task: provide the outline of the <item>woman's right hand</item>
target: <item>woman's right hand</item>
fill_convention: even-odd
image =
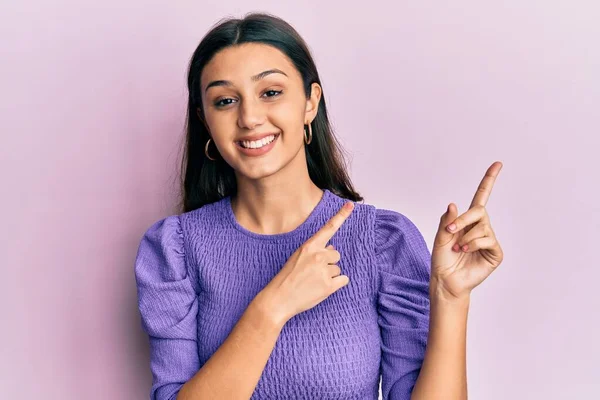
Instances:
[[[290,257],[278,273],[260,293],[267,298],[267,308],[274,320],[283,324],[296,315],[315,306],[332,294],[349,283],[349,277],[341,274],[340,268],[336,264],[340,259],[340,253],[331,245],[325,247],[328,242],[339,229],[354,209],[354,203],[349,201],[318,231],[298,248]]]

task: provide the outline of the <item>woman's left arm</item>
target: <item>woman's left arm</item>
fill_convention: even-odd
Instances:
[[[411,400],[449,399],[463,400],[467,399],[466,359],[466,341],[467,319],[471,291],[484,280],[499,266],[503,259],[503,252],[491,226],[490,219],[485,206],[491,193],[494,182],[503,164],[495,161],[488,169],[478,188],[468,211],[459,216],[456,206],[452,202],[441,218],[439,227],[434,242],[431,261],[430,300],[430,322],[427,345],[421,370],[411,394]]]
[[[411,396],[411,400],[444,399],[467,399],[466,358],[466,337],[468,309],[470,300],[468,296],[461,300],[449,300],[438,290],[439,286],[433,277],[430,284],[430,323],[426,349],[423,364]]]

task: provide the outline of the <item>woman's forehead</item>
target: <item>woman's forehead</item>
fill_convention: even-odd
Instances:
[[[203,69],[201,81],[206,84],[209,80],[248,80],[260,73],[269,70],[276,69],[284,72],[287,77],[291,77],[295,70],[294,66],[286,55],[278,49],[272,46],[258,43],[247,43],[240,45],[230,46],[218,52]]]

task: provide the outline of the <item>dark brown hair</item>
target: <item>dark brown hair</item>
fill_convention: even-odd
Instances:
[[[187,81],[189,94],[186,121],[186,139],[181,167],[181,200],[179,207],[182,212],[187,212],[219,200],[226,196],[237,194],[237,185],[233,168],[213,151],[208,153],[215,161],[207,159],[204,151],[206,143],[210,137],[204,122],[204,118],[200,87],[200,78],[204,67],[219,51],[225,48],[246,43],[259,43],[272,46],[286,54],[302,76],[306,97],[310,98],[312,82],[322,86],[316,67],[307,45],[294,28],[279,17],[264,13],[249,13],[242,19],[229,18],[221,21],[208,32],[198,45],[189,63]],[[355,191],[348,175],[341,145],[335,136],[329,121],[324,95],[322,95],[316,117],[312,122],[312,141],[305,148],[308,169],[311,180],[321,189],[327,189],[344,198],[354,201],[363,201],[362,197]]]

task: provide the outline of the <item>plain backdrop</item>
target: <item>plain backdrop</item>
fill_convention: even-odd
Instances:
[[[224,16],[240,17],[250,11],[266,11],[287,19],[308,42],[317,63],[335,129],[347,151],[352,179],[367,203],[401,212],[417,224],[431,249],[440,216],[451,201],[465,212],[486,169],[497,159],[504,164],[486,208],[506,256],[501,266],[473,292],[468,324],[468,379],[470,399],[600,399],[599,261],[597,256],[600,223],[598,151],[600,147],[600,7],[596,1],[380,1],[360,2],[307,1],[293,2],[232,0],[227,2],[114,0],[94,1],[12,1],[0,5],[0,163],[1,185],[0,274],[0,399],[146,399],[150,384],[148,342],[140,326],[133,271],[135,253],[143,232],[156,220],[174,213],[185,107],[187,62],[203,35]]]

